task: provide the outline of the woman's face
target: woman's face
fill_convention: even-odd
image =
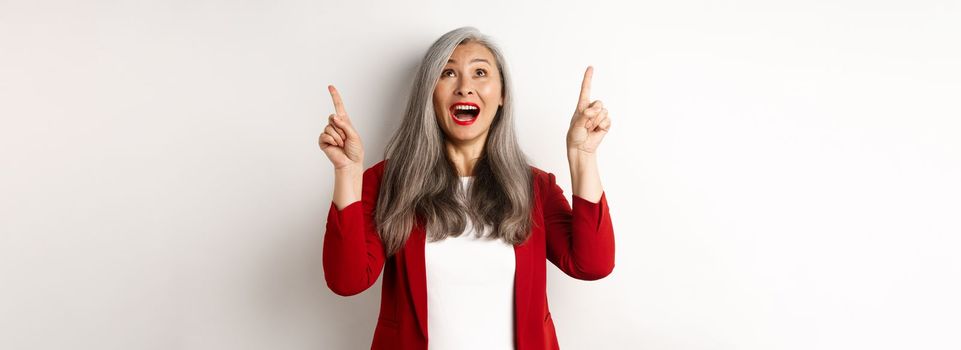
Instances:
[[[500,74],[494,57],[490,50],[481,43],[469,42],[457,46],[443,69],[433,94],[434,111],[440,125],[449,140],[465,142],[476,141],[484,142],[497,110],[502,104],[502,88]]]

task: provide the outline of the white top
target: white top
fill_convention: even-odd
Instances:
[[[452,349],[467,350],[472,349],[499,350],[514,349],[514,290],[515,256],[513,247],[502,240],[491,240],[473,237],[476,233],[468,219],[466,231],[459,237],[450,237],[438,242],[427,242],[425,246],[425,258],[428,310],[428,349]],[[465,190],[473,176],[460,177]]]

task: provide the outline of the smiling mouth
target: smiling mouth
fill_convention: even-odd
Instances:
[[[475,119],[479,114],[480,109],[476,104],[470,103],[456,103],[450,107],[450,112],[457,120],[464,121],[470,121]]]

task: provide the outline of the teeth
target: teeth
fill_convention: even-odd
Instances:
[[[478,109],[477,107],[468,105],[456,105],[454,108],[457,110],[474,110]]]

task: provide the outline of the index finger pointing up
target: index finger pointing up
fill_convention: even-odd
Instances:
[[[578,103],[577,105],[579,110],[587,108],[590,102],[590,97],[591,81],[593,73],[593,66],[588,66],[584,74]]]
[[[347,115],[344,107],[343,102],[339,93],[333,85],[328,85],[328,89],[332,97],[336,113],[336,114],[341,115]]]

